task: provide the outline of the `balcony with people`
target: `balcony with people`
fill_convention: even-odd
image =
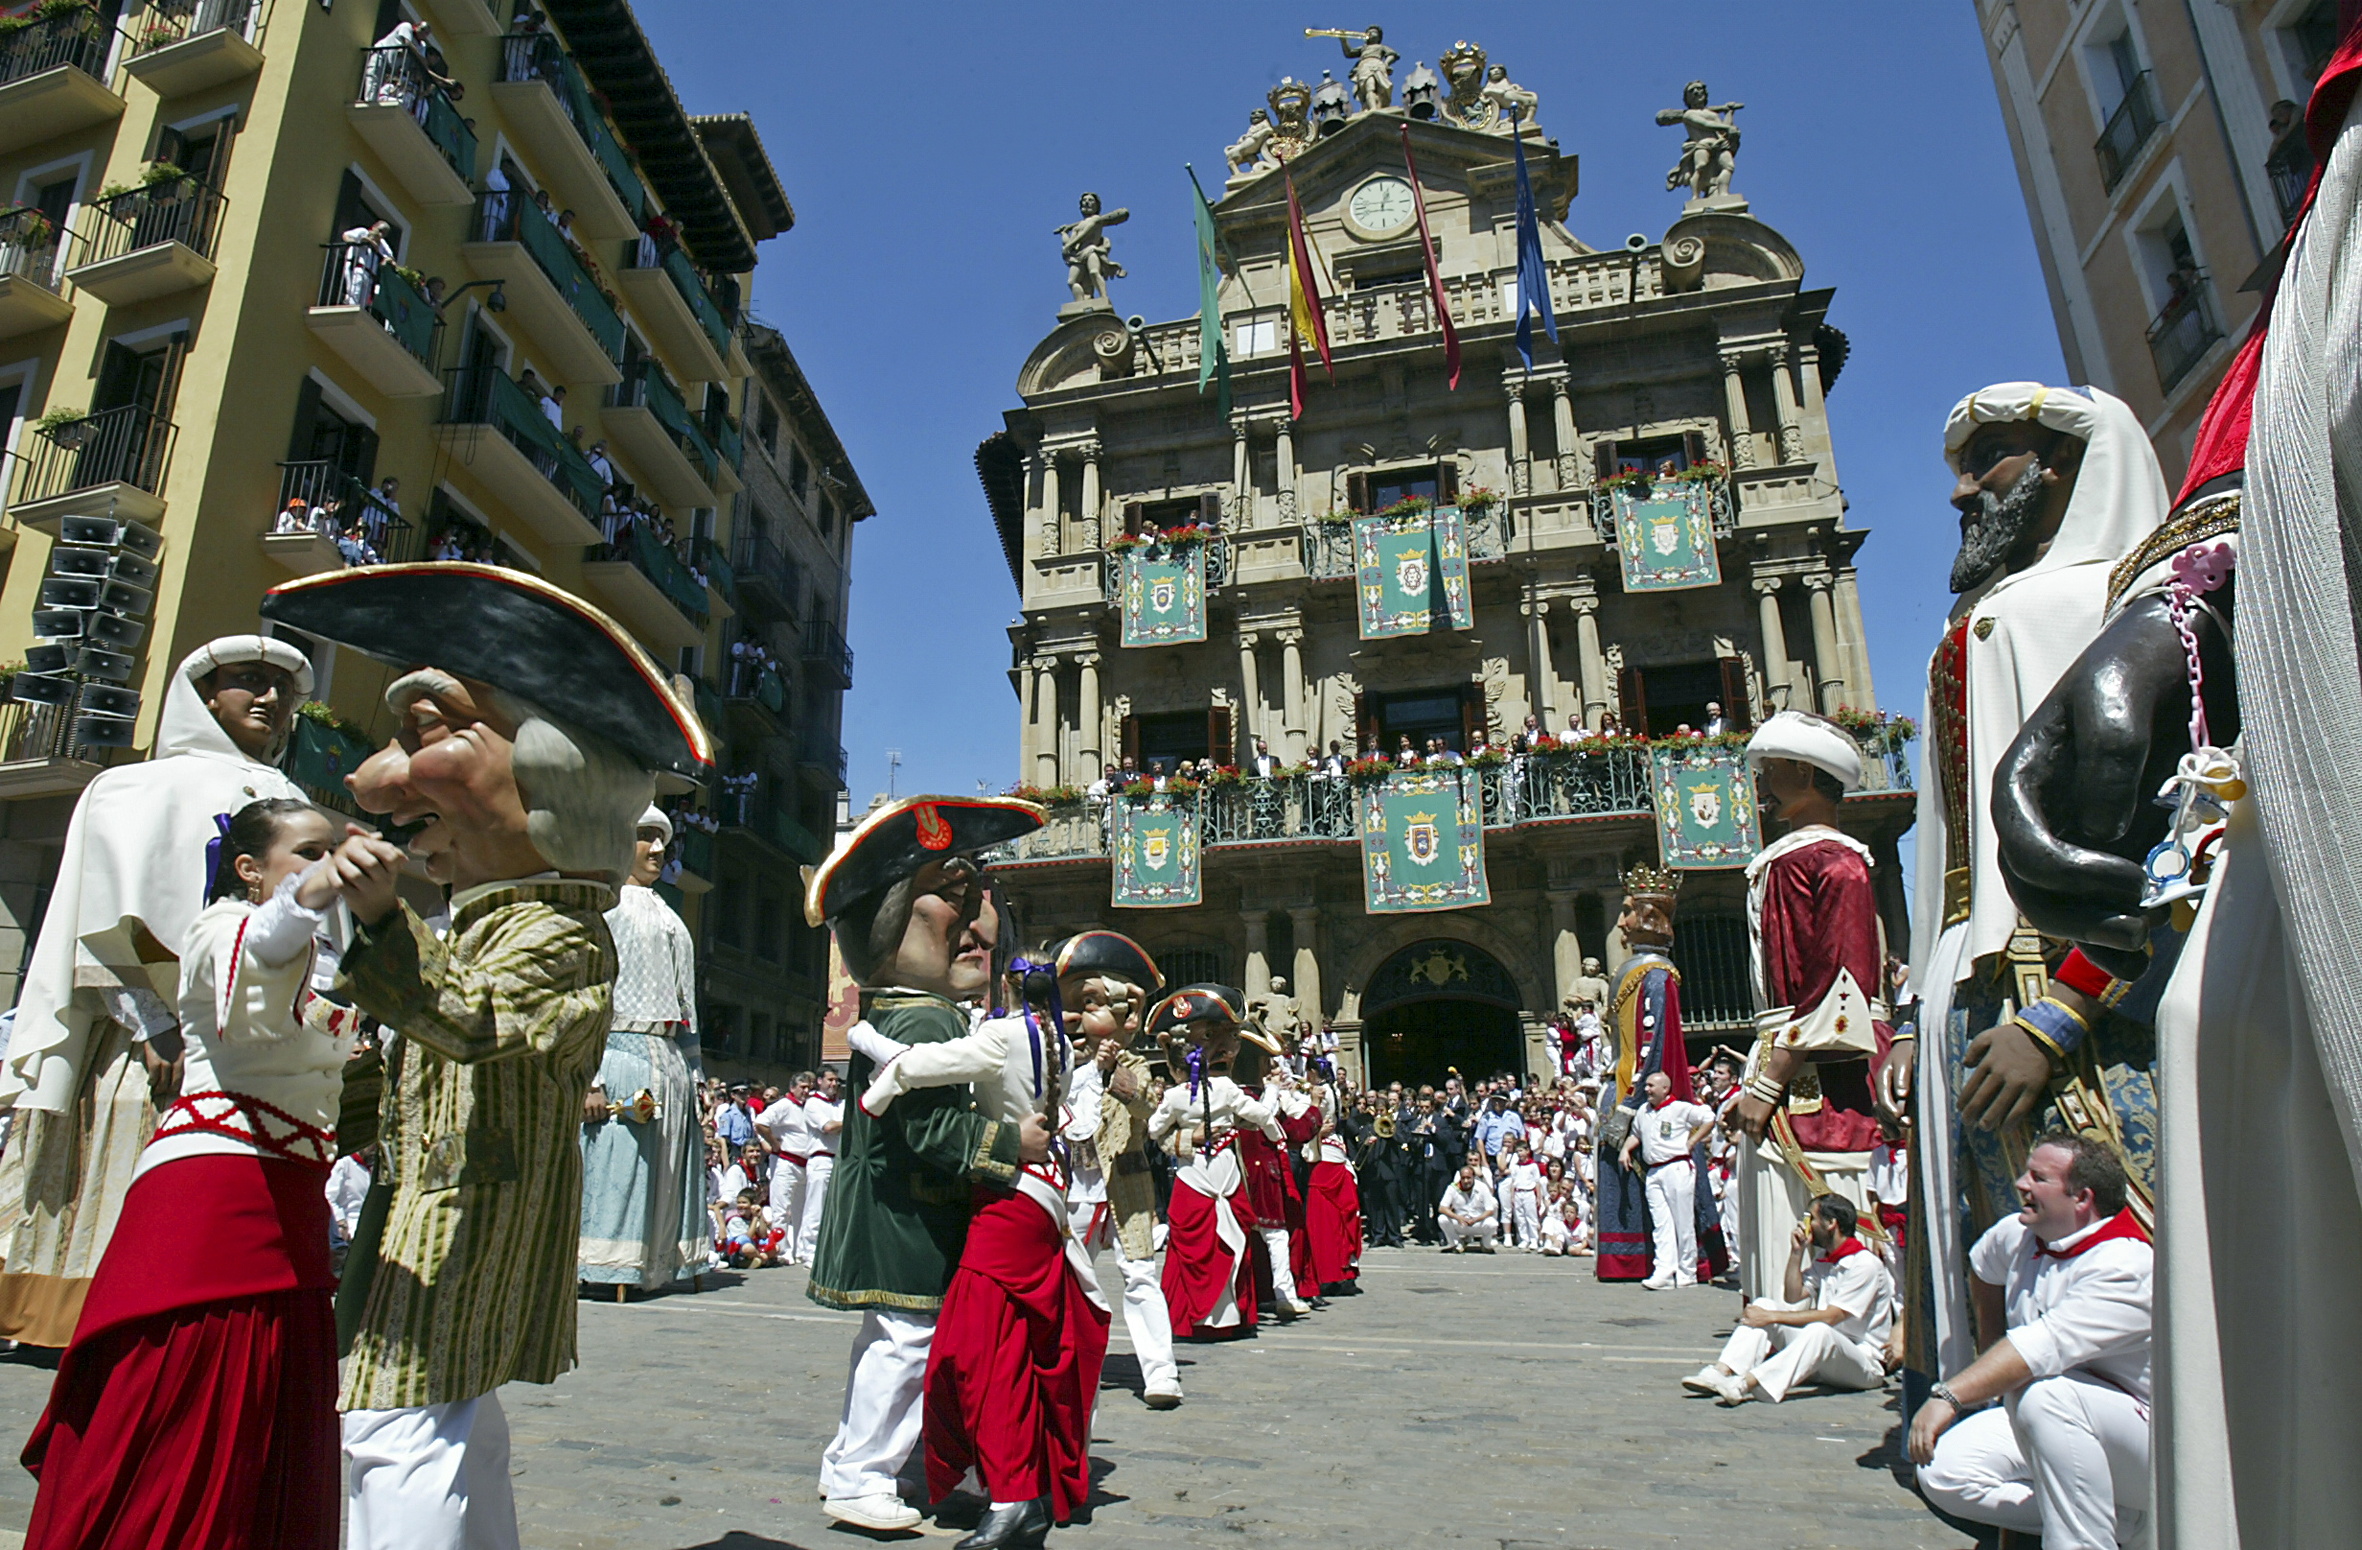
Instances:
[[[443,285],[439,277],[424,277],[395,261],[383,221],[346,231],[341,240],[327,244],[317,301],[306,313],[309,329],[382,393],[394,398],[434,396],[443,389],[435,368],[442,323],[439,307]]]
[[[726,375],[732,325],[680,243],[677,231],[662,214],[653,214],[646,229],[623,247],[623,263],[615,279],[656,343],[684,380],[695,382],[719,380]]]
[[[611,438],[663,504],[685,507],[716,507],[728,491],[720,476],[721,460],[669,375],[654,358],[644,356],[625,363],[621,379],[608,389],[601,422]]]
[[[426,557],[420,531],[401,515],[398,479],[388,477],[373,488],[331,458],[281,462],[280,503],[260,541],[265,555],[297,576],[359,566],[406,563]]]
[[[776,792],[766,793],[759,775],[751,771],[722,779],[715,807],[725,829],[751,835],[799,864],[816,865],[827,856],[830,847],[788,811]]]
[[[747,632],[731,643],[720,685],[722,706],[731,719],[734,738],[787,739],[792,733],[788,668],[760,636]]]
[[[648,197],[630,158],[600,110],[598,101],[562,41],[538,14],[525,13],[502,40],[500,76],[491,89],[511,138],[531,161],[557,199],[577,213],[579,234],[587,240],[628,239],[637,235]]]
[[[78,288],[113,306],[124,306],[211,284],[216,272],[216,253],[228,202],[210,183],[167,161],[149,163],[137,187],[107,189],[83,211],[82,229],[73,242],[65,274]]]
[[[502,277],[510,318],[531,333],[550,369],[569,384],[604,385],[620,382],[626,330],[615,300],[604,292],[573,232],[573,211],[557,209],[548,190],[525,191],[502,168],[494,168],[477,205],[470,241],[462,245],[462,254],[477,274]]]
[[[2162,392],[2170,395],[2224,335],[2212,294],[2212,283],[2206,271],[2188,263],[2175,267],[2168,279],[2168,301],[2145,331]]]
[[[67,235],[42,209],[17,206],[0,213],[0,341],[42,331],[67,322],[74,310],[61,274],[61,259]]]
[[[729,610],[713,596],[707,579],[683,559],[663,519],[634,511],[617,521],[613,536],[593,549],[582,566],[585,586],[642,639],[670,652],[701,645],[710,617]]]
[[[0,18],[0,155],[64,137],[122,116],[125,100],[107,84],[107,64],[115,31],[95,5],[83,0],[47,0],[28,15]]]
[[[428,24],[403,20],[364,52],[358,92],[346,111],[350,122],[417,202],[434,207],[473,204],[478,141],[474,131],[454,103],[465,88],[449,74]]]
[[[148,403],[132,402],[90,411],[56,408],[36,422],[18,444],[14,492],[8,508],[17,525],[55,535],[65,517],[117,518],[152,524],[162,517],[166,505],[162,495],[178,430],[163,411]]]
[[[548,401],[494,365],[454,368],[448,372],[438,427],[438,441],[466,466],[466,471],[541,537],[555,546],[582,547],[598,544],[605,485],[584,454],[554,424],[545,406]]]
[[[2153,74],[2141,70],[2125,79],[2123,99],[2111,114],[2095,146],[2104,189],[2112,194],[2164,122],[2156,103]]]
[[[124,21],[124,69],[163,97],[180,97],[221,86],[258,74],[264,58],[260,45],[272,0],[156,0]]]

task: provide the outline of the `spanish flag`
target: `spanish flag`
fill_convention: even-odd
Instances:
[[[1291,395],[1291,419],[1302,418],[1308,382],[1302,346],[1308,341],[1315,347],[1333,382],[1333,367],[1318,281],[1292,179],[1283,162],[1283,180],[1286,186],[1290,232],[1288,275],[1290,315]]]

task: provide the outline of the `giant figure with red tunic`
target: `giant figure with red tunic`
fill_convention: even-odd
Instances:
[[[1624,1165],[1621,1149],[1645,1103],[1648,1076],[1662,1069],[1670,1083],[1669,1099],[1687,1102],[1695,1098],[1680,1020],[1679,973],[1669,957],[1679,882],[1678,873],[1643,865],[1629,872],[1618,928],[1633,953],[1618,970],[1612,995],[1615,1065],[1601,1099],[1603,1116],[1596,1152],[1597,1236],[1595,1274],[1602,1281],[1637,1281],[1656,1277],[1677,1279],[1704,1267],[1654,1266],[1645,1170]]]
[[[1232,987],[1201,983],[1177,990],[1150,1012],[1149,1032],[1165,1040],[1176,1077],[1149,1121],[1150,1139],[1170,1146],[1177,1166],[1170,1205],[1163,1284],[1175,1338],[1213,1340],[1252,1335],[1256,1321],[1256,1298],[1247,1238],[1254,1219],[1244,1195],[1245,1177],[1237,1140],[1246,1131],[1274,1140],[1283,1136],[1271,1106],[1245,1093],[1227,1072],[1238,1049],[1243,996]]]
[[[1891,1047],[1892,1030],[1880,980],[1885,947],[1870,876],[1871,853],[1837,826],[1842,797],[1861,785],[1861,754],[1851,737],[1833,723],[1802,711],[1782,711],[1763,722],[1748,744],[1748,762],[1785,833],[1756,856],[1747,869],[1751,965],[1758,1007],[1757,1034],[1731,1121],[1747,1140],[1738,1157],[1740,1288],[1750,1300],[1783,1296],[1780,1272],[1794,1231],[1817,1197],[1834,1193],[1851,1202],[1862,1220],[1877,1220],[1867,1181],[1871,1149],[1880,1137],[1870,1078]]]

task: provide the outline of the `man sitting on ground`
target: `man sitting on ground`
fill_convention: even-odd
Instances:
[[[2052,1131],[2037,1139],[2016,1186],[2026,1206],[1990,1228],[1971,1250],[1972,1292],[1980,1335],[2007,1327],[1968,1368],[1935,1386],[1913,1420],[1908,1444],[1925,1498],[1956,1517],[2040,1535],[2046,1550],[2107,1550],[2141,1540],[2150,1488],[2150,1400],[2153,1250],[2125,1203],[2123,1163],[2104,1144],[2065,1131]]]
[[[1494,1241],[1498,1228],[1498,1206],[1490,1186],[1479,1178],[1473,1162],[1462,1165],[1455,1183],[1444,1191],[1437,1215],[1445,1252],[1461,1252],[1464,1243],[1486,1254],[1494,1253]]]
[[[1852,1202],[1831,1193],[1814,1199],[1809,1220],[1795,1228],[1781,1298],[1758,1298],[1748,1303],[1716,1363],[1683,1380],[1685,1389],[1715,1395],[1722,1405],[1736,1405],[1758,1396],[1777,1404],[1796,1386],[1809,1382],[1855,1390],[1878,1388],[1884,1379],[1883,1350],[1892,1320],[1892,1279],[1883,1261],[1854,1236],[1857,1219]]]

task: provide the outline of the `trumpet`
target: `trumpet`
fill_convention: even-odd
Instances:
[[[1366,39],[1368,32],[1360,30],[1332,29],[1314,29],[1308,28],[1303,30],[1306,39],[1325,38],[1360,41]]]

